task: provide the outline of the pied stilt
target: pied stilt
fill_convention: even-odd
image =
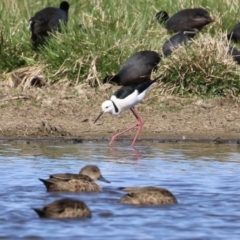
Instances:
[[[105,113],[109,113],[113,115],[118,115],[122,112],[128,109],[130,109],[133,114],[136,118],[137,119],[137,123],[130,127],[114,135],[111,139],[109,145],[110,145],[114,142],[117,137],[130,130],[136,127],[138,128],[138,129],[132,142],[131,146],[133,147],[138,136],[141,130],[143,125],[143,121],[135,109],[134,106],[141,102],[142,100],[153,83],[154,83],[162,76],[160,76],[153,80],[154,81],[149,81],[142,83],[134,85],[128,86],[123,87],[118,90],[111,96],[110,100],[104,101],[101,106],[102,110],[98,117],[96,119],[94,123],[96,123],[99,118]]]

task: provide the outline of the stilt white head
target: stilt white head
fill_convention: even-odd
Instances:
[[[102,110],[101,112],[94,122],[95,124],[99,118],[105,113],[109,113],[113,115],[116,115],[116,112],[112,101],[111,100],[107,100],[103,102],[101,106]]]

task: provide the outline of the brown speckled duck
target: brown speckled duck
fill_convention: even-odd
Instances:
[[[87,165],[81,169],[79,173],[80,174],[73,174],[69,173],[63,174],[55,174],[51,175],[49,179],[40,179],[44,184],[49,192],[97,192],[101,191],[101,187],[94,181],[97,180],[103,181],[109,183],[111,183],[105,179],[101,174],[100,170],[97,166],[93,165]]]
[[[155,187],[129,187],[121,189],[127,192],[129,192],[119,200],[120,203],[138,205],[157,205],[172,204],[176,204],[177,200],[175,196],[169,191],[167,189]]]
[[[39,216],[41,218],[90,218],[92,214],[91,215],[91,211],[84,202],[77,200],[68,198],[64,198],[53,202],[43,207],[42,209],[34,208],[33,209]]]

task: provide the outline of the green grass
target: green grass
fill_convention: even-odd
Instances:
[[[155,13],[159,10],[165,10],[171,15],[181,9],[189,7],[205,7],[216,21],[212,24],[206,26],[196,39],[196,45],[178,50],[170,57],[163,60],[159,65],[158,74],[163,74],[166,78],[161,85],[168,93],[186,96],[201,95],[209,97],[231,95],[236,96],[240,95],[239,72],[238,66],[225,54],[218,51],[223,51],[221,38],[239,21],[239,13],[238,8],[240,1],[210,0],[189,1],[129,0],[110,1],[106,0],[82,0],[74,1],[70,0],[69,21],[66,29],[61,33],[55,33],[39,51],[34,51],[31,46],[30,33],[27,28],[29,19],[37,11],[47,6],[53,6],[58,7],[60,2],[45,0],[40,1],[28,0],[2,0],[0,4],[0,74],[5,74],[20,68],[30,66],[40,66],[43,70],[47,82],[53,83],[66,78],[74,84],[86,81],[92,86],[96,86],[105,76],[116,73],[123,62],[130,56],[140,50],[154,50],[161,53],[162,44],[171,36],[154,19]],[[209,49],[209,41],[204,41],[204,37],[214,42]],[[230,63],[226,62],[225,58],[229,59]]]
[[[189,96],[202,95],[207,97],[220,96],[225,96],[229,95],[233,96],[239,96],[240,92],[240,67],[233,61],[232,57],[227,54],[228,50],[228,44],[223,41],[217,41],[212,37],[210,35],[206,36],[200,34],[194,43],[193,43],[187,47],[180,48],[175,51],[171,58],[164,59],[161,68],[164,77],[161,83],[166,92],[172,94],[176,94],[184,96],[188,95]],[[219,36],[218,34],[213,37]]]

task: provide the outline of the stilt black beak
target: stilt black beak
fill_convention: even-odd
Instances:
[[[94,122],[94,125],[100,117],[101,117],[104,112],[102,111],[99,115]]]

